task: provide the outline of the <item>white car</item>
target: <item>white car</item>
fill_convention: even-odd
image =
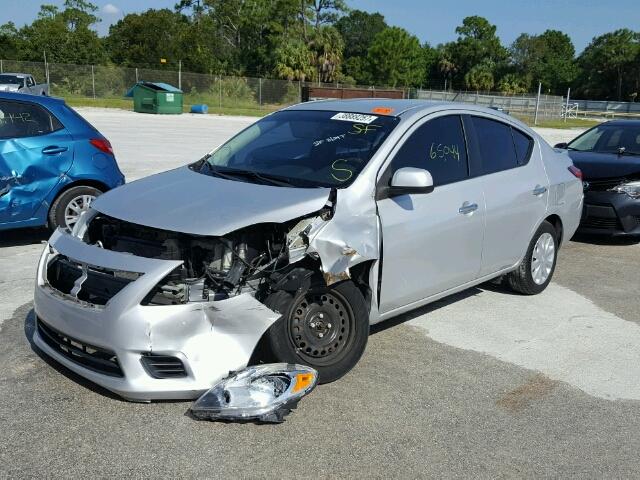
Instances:
[[[559,246],[573,235],[580,221],[583,197],[580,173],[565,153],[557,152],[528,127],[508,115],[475,106],[407,100],[367,100],[311,102],[290,107],[263,118],[194,164],[138,180],[100,196],[81,218],[71,235],[57,230],[43,250],[35,290],[36,344],[46,353],[79,374],[130,400],[194,398],[231,372],[261,359],[309,365],[318,371],[321,383],[336,380],[350,370],[364,353],[370,325],[497,277],[522,294],[538,294],[551,282]]]

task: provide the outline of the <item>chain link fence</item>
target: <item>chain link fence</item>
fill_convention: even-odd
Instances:
[[[166,69],[129,68],[114,66],[104,66],[78,65],[0,60],[0,72],[21,72],[33,74],[38,82],[49,82],[50,94],[80,103],[87,99],[119,100],[123,103],[115,106],[126,106],[128,101],[123,98],[126,91],[138,81],[165,82],[178,87],[184,92],[184,105],[207,104],[211,113],[223,113],[228,112],[257,114],[275,110],[301,101],[304,85],[327,87],[334,89],[357,87],[352,85],[309,83],[272,79],[237,77],[176,71]],[[496,93],[463,92],[436,90],[395,88],[399,98],[451,101],[474,104],[500,109],[526,120],[533,120],[536,116],[540,119],[561,119],[564,98],[559,96],[541,95],[539,103],[536,96],[529,94],[513,96]],[[357,88],[371,90],[386,88],[377,86],[358,86]]]
[[[507,95],[495,92],[488,93],[451,91],[425,90],[417,89],[415,93],[415,98],[430,100],[458,102],[483,106],[497,109],[526,120],[533,121],[536,117],[540,120],[560,119],[563,111],[564,96],[541,95],[539,101],[536,95],[529,94],[515,95]]]

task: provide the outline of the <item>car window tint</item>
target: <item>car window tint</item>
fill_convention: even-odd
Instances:
[[[60,129],[62,126],[58,120],[54,117],[45,109],[32,103],[7,101],[0,100],[0,139],[27,137],[43,135]]]
[[[468,178],[468,162],[465,141],[460,117],[456,115],[435,118],[427,122],[414,131],[404,143],[393,159],[389,178],[397,169],[405,167],[415,167],[425,169],[431,173],[435,186],[456,182]]]
[[[531,153],[533,145],[533,139],[516,129],[512,128],[513,140],[515,147],[516,151],[517,163],[519,165],[524,165],[528,163]]]
[[[482,173],[487,174],[501,171],[513,168],[517,166],[516,153],[510,126],[497,121],[479,117],[470,117],[476,131],[482,163]]]

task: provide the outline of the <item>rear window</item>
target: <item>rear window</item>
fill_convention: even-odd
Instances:
[[[17,85],[21,87],[25,86],[24,85],[24,78],[13,75],[4,75],[0,74],[0,84],[11,85]]]
[[[56,131],[63,128],[61,123],[47,110],[40,106],[29,102],[20,102],[0,100],[0,139],[31,137],[43,135]]]

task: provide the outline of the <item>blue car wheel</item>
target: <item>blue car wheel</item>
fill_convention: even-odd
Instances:
[[[103,192],[96,188],[88,186],[78,186],[70,188],[66,191],[55,200],[49,212],[49,226],[53,229],[60,227],[70,232],[78,220],[82,212],[86,211],[89,207],[92,201]]]

